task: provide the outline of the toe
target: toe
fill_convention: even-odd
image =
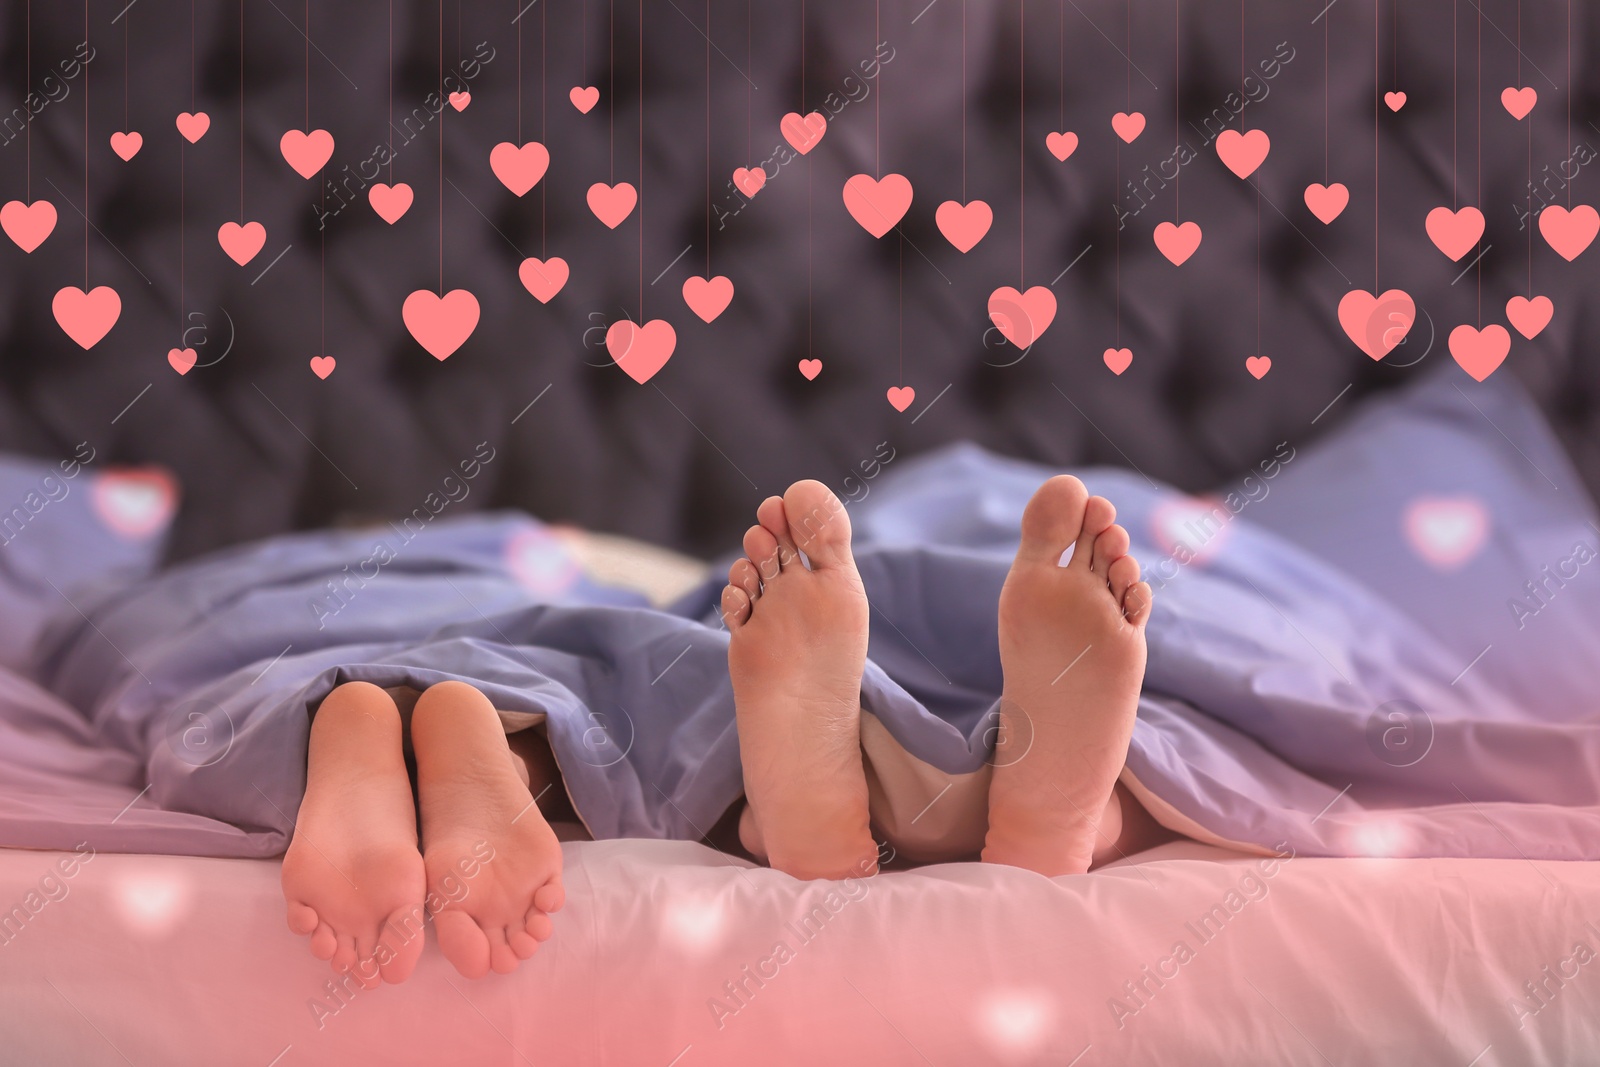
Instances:
[[[785,567],[798,563],[798,552],[788,522],[783,497],[769,497],[758,507],[757,516],[758,522],[773,535],[779,547],[778,555],[780,566]]]
[[[1093,563],[1094,545],[1097,538],[1113,524],[1115,517],[1115,509],[1109,501],[1102,497],[1094,496],[1087,500],[1084,510],[1082,527],[1074,549],[1071,563],[1084,569],[1089,569]]]
[[[779,551],[779,544],[774,534],[764,526],[758,525],[749,528],[744,536],[743,546],[747,556],[757,570],[759,577],[763,582],[775,579],[780,574]]]
[[[330,961],[335,970],[344,971],[350,969],[357,961],[357,953],[353,937],[346,933],[337,933],[336,938],[336,948]]]
[[[816,480],[803,480],[791,485],[782,500],[789,534],[814,568],[824,568],[846,566],[852,563],[850,549],[851,527],[846,508],[828,487]]]
[[[1069,546],[1079,537],[1083,524],[1087,491],[1080,480],[1070,475],[1059,475],[1049,479],[1037,490],[1025,509],[1021,523],[1021,538],[1018,554],[1018,561],[1056,564]]]
[[[751,599],[740,587],[729,585],[724,588],[721,598],[721,612],[724,622],[730,631],[739,629],[750,617]]]
[[[553,934],[553,922],[549,915],[535,909],[529,912],[525,920],[524,928],[525,932],[539,942],[548,941]]]
[[[435,928],[441,950],[449,962],[466,978],[477,979],[487,974],[490,967],[490,945],[481,928],[464,912],[457,910],[443,910],[435,918]]]
[[[407,980],[419,961],[425,943],[424,910],[421,906],[412,906],[399,909],[387,918],[381,940],[388,952],[380,955],[380,972],[382,980],[393,985]]]
[[[530,958],[537,952],[540,942],[529,934],[522,928],[509,928],[507,932],[507,941],[516,957],[520,960],[526,960]]]
[[[760,595],[760,575],[755,565],[749,559],[741,558],[730,567],[728,578],[728,583],[741,589],[745,592],[752,604]]]
[[[490,947],[491,966],[495,973],[505,975],[513,973],[517,968],[519,960],[507,941],[506,930],[502,927],[492,927],[484,932]]]
[[[534,907],[545,913],[552,913],[561,909],[565,900],[564,888],[559,879],[552,879],[536,891],[533,898]]]
[[[1107,577],[1113,596],[1119,605],[1125,605],[1127,592],[1139,579],[1140,567],[1136,559],[1129,555],[1123,555],[1111,562],[1108,568]]]
[[[1125,556],[1130,548],[1129,536],[1124,528],[1119,525],[1113,524],[1101,532],[1094,541],[1091,569],[1103,579],[1109,580],[1110,567],[1117,560]]]
[[[297,935],[304,935],[309,934],[316,930],[319,924],[319,919],[314,909],[307,905],[296,902],[289,902],[287,916],[289,929]]]
[[[1144,627],[1148,620],[1153,602],[1153,592],[1149,584],[1141,581],[1129,587],[1123,601],[1123,611],[1130,624],[1140,628]]]
[[[324,922],[318,925],[313,934],[310,945],[313,956],[318,959],[326,961],[331,960],[337,948],[337,938],[331,926]]]

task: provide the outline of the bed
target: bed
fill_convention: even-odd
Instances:
[[[1167,1064],[1578,1064],[1600,1046],[1600,913],[1600,863],[1251,857],[1193,843],[1172,843],[1081,876],[1051,880],[1014,869],[959,863],[890,872],[863,884],[802,883],[690,842],[567,842],[569,899],[548,945],[513,977],[463,981],[430,943],[417,972],[403,986],[330,993],[328,970],[284,931],[276,861],[102,854],[79,866],[60,892],[0,948],[0,1042],[6,1063],[38,1065],[153,1064],[657,1064]],[[0,901],[21,901],[65,854],[10,849],[0,854]]]

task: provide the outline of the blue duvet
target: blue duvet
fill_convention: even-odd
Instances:
[[[1600,526],[1581,484],[1529,401],[1502,375],[1481,386],[1452,369],[1374,404],[1316,445],[1288,439],[1237,480],[1195,499],[1126,470],[1076,472],[1115,503],[1157,594],[1145,687],[1128,762],[1128,781],[1170,823],[1209,839],[1308,854],[1600,858],[1600,561]],[[668,612],[588,583],[547,529],[521,514],[485,514],[409,527],[292,535],[240,548],[65,605],[38,643],[27,678],[0,674],[0,845],[267,856],[285,848],[303,789],[309,709],[343,680],[416,687],[463,678],[508,711],[542,712],[575,807],[596,837],[700,838],[742,791],[717,577]],[[972,771],[992,757],[992,709],[1001,685],[994,612],[1025,500],[1051,470],[962,446],[895,462],[850,505],[863,578],[875,608],[863,702],[911,754],[950,774]]]

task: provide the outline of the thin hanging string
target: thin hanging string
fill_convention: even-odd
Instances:
[[[747,161],[753,161],[753,87],[747,83],[746,95],[747,99],[747,146],[746,157]],[[746,70],[753,70],[753,0],[747,0],[747,57]]]
[[[124,121],[123,132],[127,134],[129,125],[129,43],[131,16],[130,11],[124,11]]]
[[[615,186],[615,131],[614,127],[615,109],[615,0],[608,0],[608,41],[609,53],[608,76],[608,141],[610,157],[610,174],[609,183]]]
[[[1459,38],[1457,21],[1458,7],[1456,0],[1452,0],[1452,210],[1459,208],[1457,171],[1458,163],[1459,108],[1458,89],[1459,80],[1458,43]]]
[[[1118,225],[1114,233],[1114,306],[1116,347],[1121,349],[1120,296],[1120,236],[1122,225],[1119,214]],[[1124,53],[1128,64],[1126,93],[1127,97],[1126,108],[1131,108],[1131,0],[1124,0],[1125,14],[1125,44]],[[1121,195],[1120,156],[1121,137],[1112,137],[1114,152],[1115,180],[1114,186],[1119,200]]]
[[[814,210],[814,160],[808,153],[806,157],[807,181],[807,354],[809,359],[813,356],[814,323],[813,311],[814,303]],[[806,49],[807,25],[805,0],[800,1],[801,93],[800,114],[806,117]]]
[[[245,54],[245,1],[240,0],[239,9],[240,44],[239,72],[240,100],[239,107],[240,123],[240,210],[239,221],[242,226],[245,220]]]
[[[1399,19],[1400,5],[1399,0],[1393,0],[1392,49],[1392,84],[1394,89],[1398,90],[1399,27]]]
[[[1240,0],[1239,38],[1240,44],[1239,58],[1240,62],[1241,90],[1241,108],[1238,115],[1240,132],[1243,133],[1247,128],[1244,118],[1246,109],[1243,102],[1247,97],[1245,87],[1246,71],[1245,48],[1245,25],[1246,21],[1245,0]]]
[[[1572,117],[1572,71],[1571,44],[1572,0],[1567,0],[1566,25],[1567,96],[1567,158],[1572,159],[1572,137],[1571,133]],[[1567,208],[1571,209],[1572,188],[1572,178],[1567,183]]]
[[[31,93],[31,0],[26,0],[25,7],[25,71],[24,102]],[[31,121],[25,125],[25,186],[27,203],[31,206]]]
[[[1483,15],[1480,5],[1477,9],[1477,46],[1475,92],[1477,108],[1476,163],[1475,194],[1480,207],[1485,203],[1482,180],[1482,103],[1483,99],[1482,34]],[[1481,252],[1476,261],[1477,311],[1478,328],[1482,328],[1482,256]],[[1482,234],[1477,245],[1482,246]]]
[[[1019,231],[1019,290],[1025,291],[1025,149],[1026,145],[1025,122],[1025,94],[1026,84],[1025,61],[1025,8],[1026,0],[1019,0]]]
[[[1379,220],[1381,215],[1379,201],[1379,144],[1380,52],[1379,5],[1374,2],[1374,63],[1373,124],[1374,146],[1373,177],[1374,205],[1374,295],[1380,293],[1379,278],[1379,241],[1380,231]],[[1394,45],[1398,51],[1398,40]]]
[[[1532,271],[1533,263],[1533,228],[1531,169],[1533,154],[1533,123],[1527,123],[1527,174],[1526,178],[1527,202],[1527,211],[1525,227],[1527,231],[1527,296],[1530,300],[1533,295]],[[1521,53],[1522,32],[1521,11],[1521,0],[1517,2],[1517,20],[1518,86],[1522,86]]]
[[[882,176],[881,163],[881,100],[883,92],[883,79],[881,63],[878,69],[878,92],[875,96],[874,140],[875,150],[875,175],[880,181]],[[875,14],[874,49],[881,38],[881,0],[875,0],[874,10]]]
[[[540,10],[540,143],[548,146],[547,127],[547,20],[548,4],[543,4]],[[540,182],[541,258],[547,258],[547,203],[548,181]],[[520,75],[519,77],[519,110],[520,106]]]
[[[1058,129],[1065,130],[1065,0],[1059,0],[1058,5],[1058,84],[1059,96]]]
[[[711,7],[710,0],[706,0],[705,8],[706,16],[705,76],[705,117],[706,121],[705,150],[705,222],[706,244],[706,270],[705,274],[708,279],[712,276],[711,261],[711,141],[712,134],[711,121],[711,60],[710,56],[711,44]]]
[[[1181,0],[1174,0],[1174,125],[1175,145],[1180,142],[1181,135],[1179,127],[1180,116],[1179,87],[1181,83]],[[1174,224],[1181,220],[1181,178],[1182,170],[1180,166],[1174,178]]]
[[[319,227],[319,328],[318,355],[327,354],[326,334],[326,227]],[[306,1],[305,12],[306,64],[306,85],[307,89],[306,108],[306,124],[309,132],[310,75],[309,52],[312,28],[310,18],[310,0]],[[325,218],[326,192],[325,165],[319,172],[319,208]]]
[[[88,213],[91,207],[89,192],[89,73],[87,65],[84,65],[84,215],[85,219],[84,234],[85,293],[90,289],[89,256],[89,237],[90,225]],[[89,1],[84,2],[85,50],[87,55],[90,23],[89,18]],[[191,25],[191,68],[193,64],[192,55],[192,22]]]
[[[388,29],[389,33],[388,52],[388,112],[389,184],[393,185],[394,181],[393,103],[394,93],[394,29],[393,0],[388,0]]]
[[[962,0],[961,9],[961,110],[962,114],[961,133],[962,191],[962,202],[965,206],[968,202],[967,191],[967,84],[966,25],[967,5],[966,0]]]
[[[1329,24],[1332,20],[1325,17],[1324,24],[1324,186],[1328,183],[1330,174],[1329,151]]]
[[[516,88],[517,132],[516,142],[519,147],[523,144],[523,125],[522,121],[523,99],[523,38],[521,21],[519,17],[513,20],[516,24],[517,62]],[[512,0],[515,7],[516,0]]]
[[[445,117],[443,77],[444,31],[444,0],[438,0],[438,51],[437,68],[438,86],[437,95],[441,103],[437,190],[438,208],[438,245],[439,295],[443,297],[444,271],[444,216],[443,175],[445,144]]]
[[[639,219],[639,252],[638,259],[640,324],[646,321],[643,302],[644,284],[642,279],[643,271],[643,249],[645,225],[643,132],[645,119],[644,106],[644,59],[645,41],[643,0],[639,0],[638,11],[639,28],[638,47],[638,105],[639,113],[638,146],[639,184],[638,197]]]
[[[310,0],[306,0],[304,13],[306,29],[305,37],[306,41],[304,53],[305,91],[305,119],[304,124],[305,132],[309,134],[310,130],[309,114],[310,98],[310,64],[309,60],[310,42],[310,17],[309,12]],[[191,29],[191,51],[193,48],[193,34]],[[193,9],[193,0],[191,0],[191,13]]]

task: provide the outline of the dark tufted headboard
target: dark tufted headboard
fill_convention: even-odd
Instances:
[[[1449,329],[1479,319],[1494,323],[1529,280],[1527,201],[1566,204],[1565,160],[1574,204],[1600,202],[1600,21],[1585,3],[1525,2],[1470,0],[1356,0],[1254,0],[1238,6],[1200,0],[1104,0],[854,0],[711,0],[709,64],[704,1],[645,0],[641,64],[639,5],[626,0],[448,1],[426,0],[393,3],[394,83],[389,78],[390,5],[379,0],[312,0],[309,44],[300,2],[246,0],[242,56],[239,0],[91,0],[88,67],[63,75],[84,34],[82,4],[32,2],[33,109],[23,104],[25,3],[10,0],[0,21],[4,106],[35,110],[27,137],[13,120],[0,145],[0,199],[25,198],[31,139],[31,192],[59,208],[57,230],[31,256],[0,239],[0,449],[56,456],[87,439],[109,460],[170,464],[187,488],[175,556],[293,527],[409,512],[485,439],[496,451],[467,506],[507,506],[702,553],[730,546],[762,497],[805,475],[838,483],[886,439],[903,455],[959,438],[1058,464],[1120,463],[1195,490],[1334,425],[1363,394],[1410,380],[1416,361],[1446,362]],[[1514,335],[1507,365],[1543,402],[1592,485],[1600,485],[1600,316],[1592,302],[1600,250],[1567,263],[1534,237],[1531,286],[1554,300],[1554,322],[1533,342]],[[391,227],[359,195],[344,209],[286,166],[278,138],[308,121],[335,136],[330,181],[362,173],[396,115],[394,179],[412,185],[416,203]],[[1422,310],[1407,346],[1378,364],[1344,338],[1334,311],[1345,291],[1374,285],[1374,120],[1381,196],[1381,285],[1404,287]],[[440,284],[439,129],[444,128],[444,285],[474,292],[483,315],[469,341],[442,363],[411,340],[400,317],[406,294]],[[1019,280],[1019,188],[1025,192],[1025,279],[1059,297],[1057,321],[1025,357],[989,332],[987,294]],[[598,327],[641,308],[670,320],[679,338],[671,363],[641,386],[609,362]],[[771,156],[784,112],[799,110],[842,108],[813,152],[789,163],[737,214],[728,175]],[[899,235],[874,240],[844,212],[843,182],[878,166],[910,177],[916,196]],[[51,319],[53,293],[84,281],[85,221],[90,281],[120,292],[121,321],[86,352]],[[1241,58],[1252,73],[1243,117],[1273,139],[1254,186],[1227,172],[1208,143],[1239,89]],[[706,78],[711,77],[711,269],[734,280],[733,304],[710,326],[688,312],[679,287],[706,267]],[[1426,211],[1453,200],[1488,218],[1480,267],[1448,261],[1423,233]],[[490,173],[490,147],[517,134],[549,144],[548,176],[519,200]],[[934,228],[935,206],[963,192],[994,206],[989,236],[962,256]],[[642,142],[644,206],[610,231],[584,205],[591,182],[639,179]],[[448,70],[479,58],[467,110],[404,124],[436,88],[441,49]],[[1205,236],[1190,262],[1175,268],[1152,245],[1152,227],[1180,210]],[[217,226],[240,218],[241,165],[245,218],[266,224],[266,246],[243,268],[221,254]],[[547,306],[518,282],[522,258],[562,255],[572,278]],[[1307,212],[1301,192],[1325,173],[1350,187],[1350,207],[1326,227]],[[1539,103],[1520,123],[1499,102],[1519,71]],[[1148,179],[1173,152],[1175,136],[1196,153],[1176,185]],[[195,107],[210,114],[210,131],[194,146],[179,139],[173,117]],[[1109,117],[1131,105],[1149,124],[1131,146],[1114,138]],[[1120,261],[1121,339],[1135,360],[1117,377],[1100,360],[1115,338]],[[144,147],[127,163],[109,149],[125,111]],[[182,377],[166,361],[187,327],[201,364]],[[1045,134],[1065,128],[1081,138],[1066,163],[1046,151]],[[598,86],[600,105],[581,115],[567,99],[573,85]],[[1380,89],[1406,92],[1404,109],[1374,108],[1374,63]],[[884,391],[904,383],[917,392],[904,414],[889,407]],[[880,41],[887,44],[876,81],[860,77]],[[325,382],[307,364],[318,353],[338,359]],[[1273,366],[1258,382],[1243,361],[1261,352]],[[810,355],[825,365],[813,382],[796,369]],[[1324,32],[1332,66],[1324,109]],[[325,262],[325,340],[318,266]]]

